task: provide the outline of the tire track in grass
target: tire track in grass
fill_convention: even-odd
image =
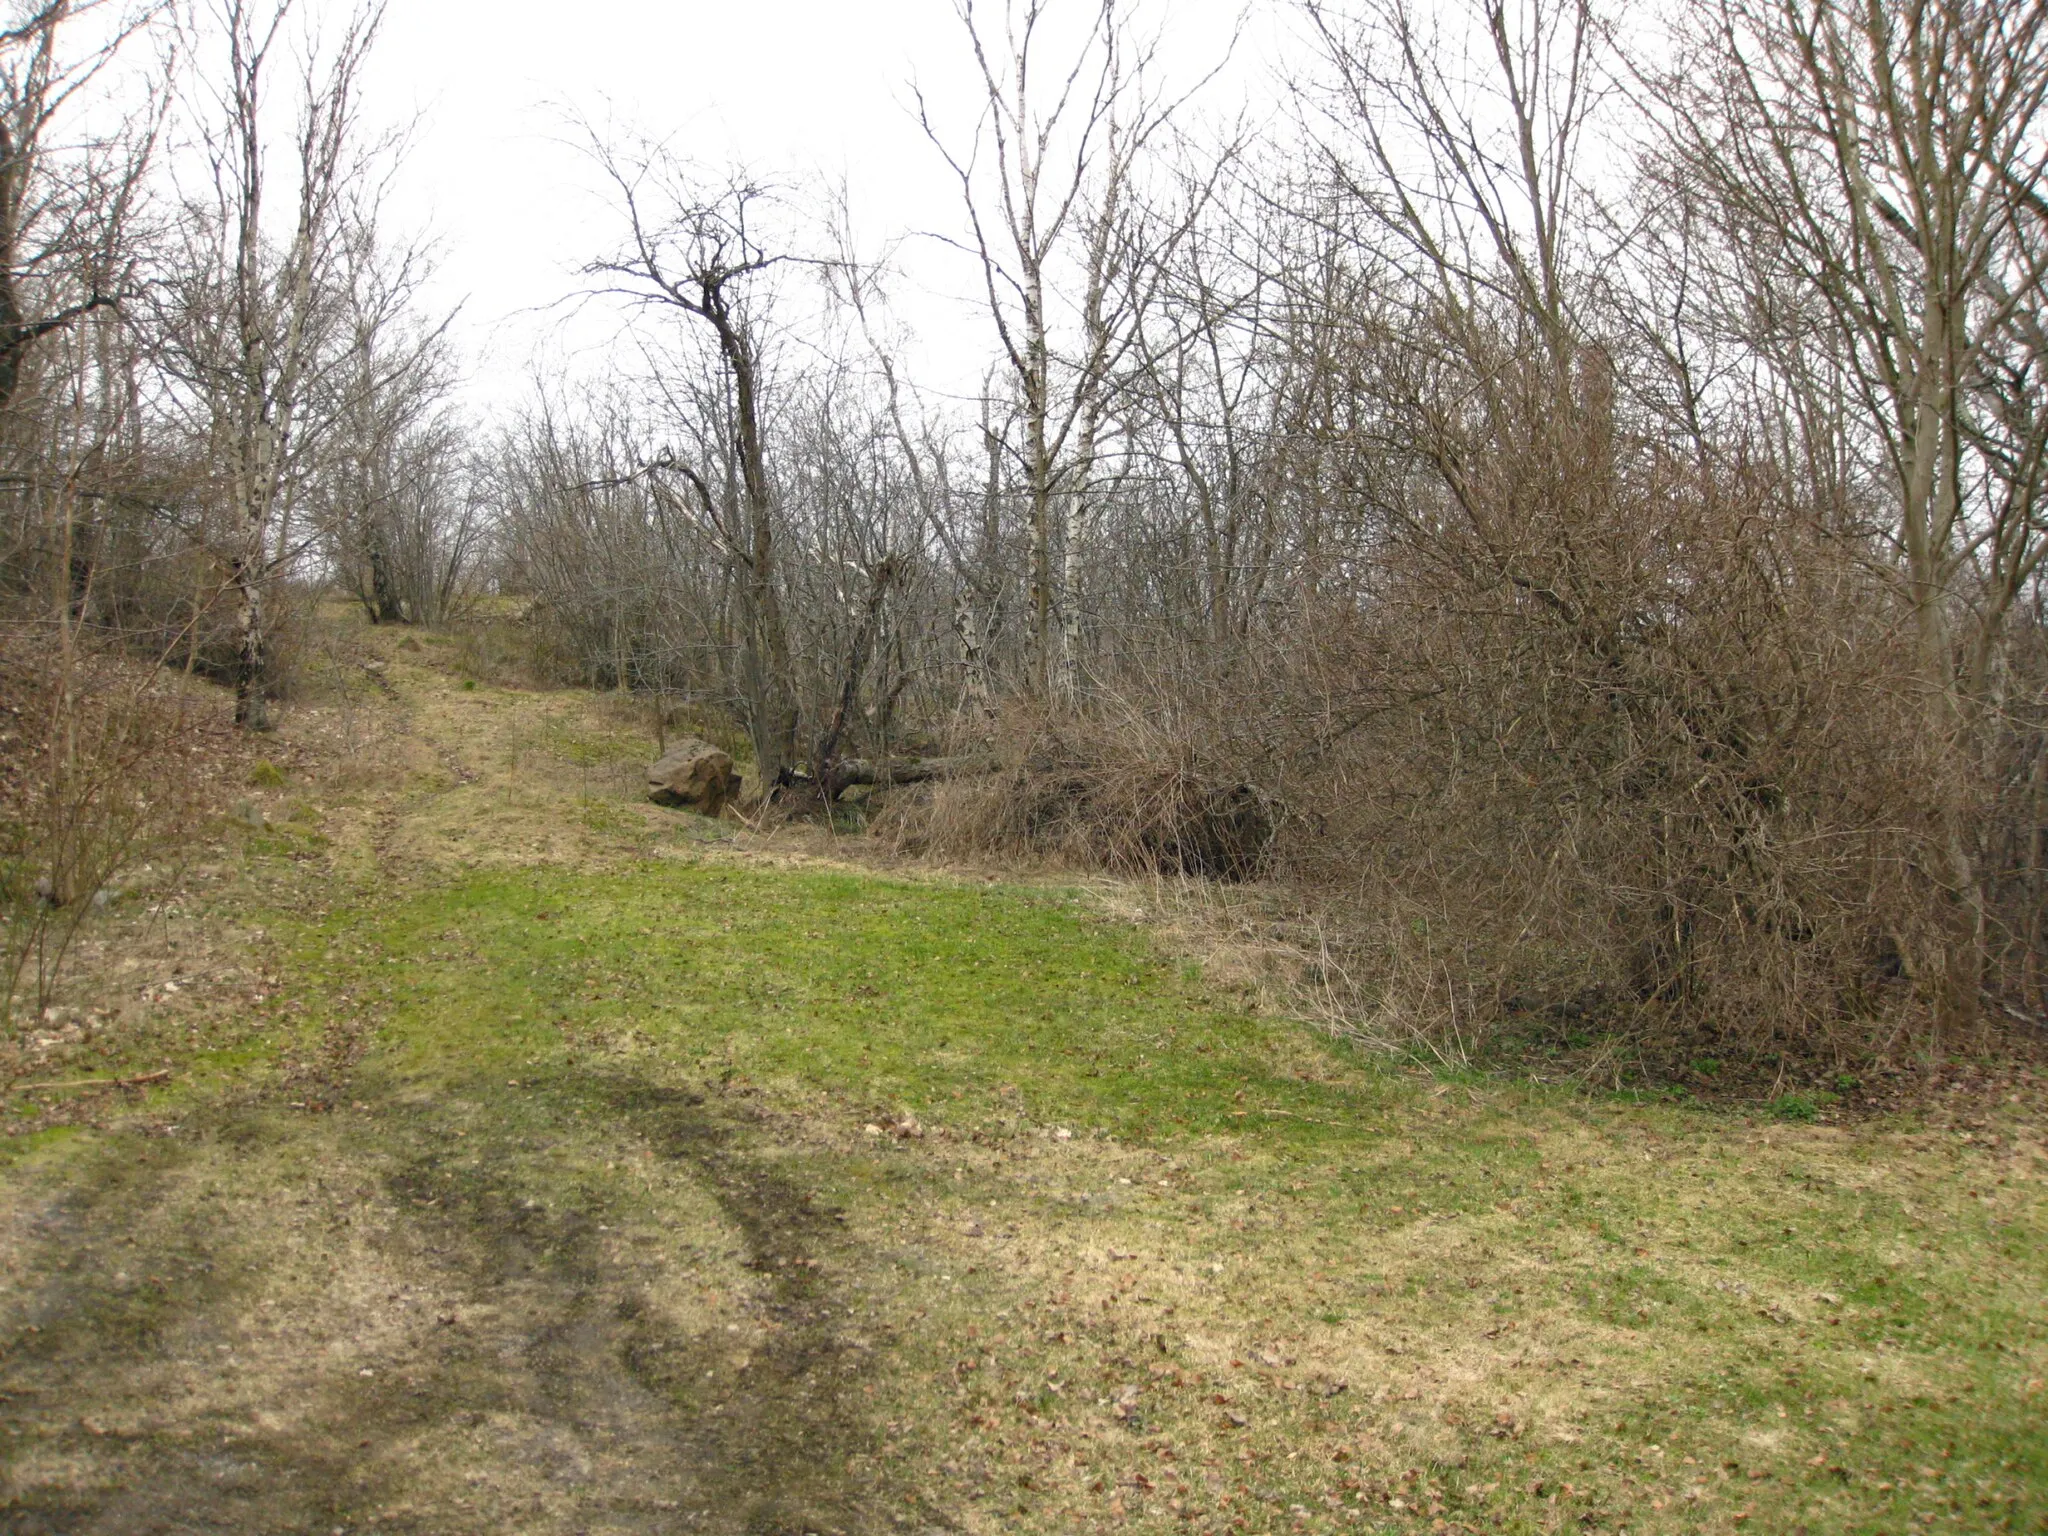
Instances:
[[[660,1323],[630,1277],[614,1272],[598,1251],[603,1210],[566,1200],[550,1209],[522,1196],[514,1159],[470,1137],[483,1166],[452,1185],[425,1163],[393,1175],[392,1192],[415,1212],[434,1201],[464,1253],[474,1297],[494,1299],[494,1319],[476,1354],[519,1357],[506,1405],[520,1414],[639,1442],[634,1460],[649,1467],[651,1482],[636,1499],[617,1488],[593,1498],[614,1521],[665,1513],[650,1529],[699,1531],[724,1536],[792,1536],[952,1530],[952,1522],[917,1489],[849,1471],[849,1463],[873,1467],[876,1442],[859,1399],[874,1366],[870,1347],[853,1343],[862,1315],[835,1278],[863,1261],[833,1212],[775,1167],[766,1124],[738,1106],[632,1080],[556,1078],[553,1092],[603,1110],[614,1142],[644,1144],[708,1193],[745,1248],[744,1266],[761,1277],[763,1289],[748,1309],[762,1336],[738,1361],[728,1338],[685,1335]]]
[[[558,1076],[545,1095],[400,1103],[358,1077],[362,1115],[253,1115],[250,1103],[190,1116],[176,1139],[120,1137],[43,1196],[15,1229],[22,1272],[0,1327],[0,1533],[228,1533],[525,1533],[912,1536],[955,1528],[921,1490],[879,1465],[864,1391],[889,1358],[851,1280],[869,1260],[839,1219],[782,1166],[775,1126],[748,1105],[620,1078]],[[745,1335],[674,1320],[649,1291],[734,1245],[760,1285],[740,1306]],[[634,1254],[605,1230],[631,1202],[606,1161],[650,1149],[698,1199],[657,1203],[641,1214],[670,1222],[660,1247]]]
[[[874,1368],[848,1326],[861,1320],[835,1276],[862,1261],[843,1229],[843,1217],[771,1166],[759,1151],[766,1123],[737,1105],[714,1110],[700,1094],[632,1084],[616,1086],[607,1097],[614,1107],[632,1117],[661,1155],[692,1170],[745,1239],[748,1267],[765,1277],[769,1288],[761,1308],[770,1331],[743,1392],[733,1392],[722,1413],[699,1419],[705,1461],[719,1468],[730,1498],[747,1512],[739,1529],[766,1536],[826,1531],[950,1530],[955,1527],[918,1487],[898,1487],[884,1479],[860,1486],[832,1473],[858,1454],[872,1467],[876,1439],[855,1394]]]

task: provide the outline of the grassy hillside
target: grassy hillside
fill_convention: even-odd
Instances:
[[[112,1007],[87,1044],[49,1047],[44,1077],[174,1070],[145,1094],[14,1093],[0,1189],[0,1529],[306,1531],[1755,1531],[2048,1530],[2048,1159],[2032,1100],[1840,1127],[1396,1070],[1292,1021],[1254,1015],[1084,892],[834,864],[826,847],[726,835],[633,801],[631,730],[593,700],[472,686],[434,649],[385,653],[379,689],[301,713],[260,832],[242,822],[89,953],[76,1005]]]

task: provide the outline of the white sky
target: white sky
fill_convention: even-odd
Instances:
[[[591,366],[610,330],[597,316],[548,308],[577,288],[576,268],[616,237],[588,162],[568,144],[563,108],[654,136],[674,135],[714,165],[736,159],[775,181],[847,182],[858,228],[867,241],[923,229],[964,234],[959,191],[911,114],[912,80],[963,141],[979,111],[970,54],[949,0],[393,0],[374,66],[373,110],[379,117],[420,119],[392,209],[402,223],[431,231],[443,252],[437,302],[465,304],[457,335],[470,367],[469,400],[481,410],[521,395],[538,357],[570,355]],[[1287,33],[1286,0],[1158,0],[1166,72],[1191,83],[1223,56],[1241,10],[1250,13],[1230,71],[1207,95],[1214,111],[1269,95],[1277,39]],[[914,278],[898,309],[948,371],[994,345],[983,320],[944,295],[968,289],[967,275],[929,244],[906,254]],[[1086,0],[1053,0],[1076,13]]]

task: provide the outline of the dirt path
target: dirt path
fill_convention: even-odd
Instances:
[[[481,1082],[457,1098],[421,1098],[363,1061],[361,1029],[331,1029],[317,1053],[260,1090],[188,1108],[180,1120],[133,1119],[0,1193],[0,1533],[567,1532],[854,1533],[953,1528],[944,1512],[879,1474],[861,1388],[890,1329],[839,1282],[866,1263],[840,1219],[814,1197],[772,1122],[740,1099],[659,1084],[620,1070],[550,1079],[544,1103]],[[593,773],[615,777],[635,752],[576,696],[467,696],[449,673],[388,652],[348,710],[349,760],[376,765],[320,812],[330,856],[307,870],[309,903],[337,868],[386,888],[478,862],[573,859]],[[619,1196],[620,1165],[632,1170],[634,1196]]]
[[[786,1533],[897,1529],[877,1511],[918,1513],[918,1529],[945,1528],[944,1516],[844,1470],[871,1438],[855,1403],[868,1349],[848,1344],[864,1322],[830,1277],[860,1262],[833,1217],[755,1150],[764,1129],[741,1110],[622,1079],[557,1086],[608,1116],[607,1150],[643,1145],[687,1183],[678,1207],[712,1205],[725,1230],[692,1215],[701,1272],[729,1272],[735,1260],[756,1279],[738,1306],[693,1320],[661,1302],[673,1253],[638,1256],[609,1240],[613,1206],[593,1184],[578,1198],[535,1199],[520,1145],[494,1144],[487,1128],[457,1139],[432,1110],[355,1112],[353,1124],[248,1123],[253,1105],[114,1149],[50,1200],[12,1213],[9,1236],[18,1276],[4,1363],[4,1420],[14,1497],[0,1518],[8,1533],[435,1531],[467,1530]],[[258,1207],[281,1202],[291,1211],[280,1233]]]

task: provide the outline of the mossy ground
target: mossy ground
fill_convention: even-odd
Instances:
[[[117,1111],[22,1110],[0,1177],[0,1530],[461,1531],[1755,1531],[2048,1530],[2048,1165],[2035,1103],[2003,1104],[1965,1130],[1927,1118],[1825,1127],[1506,1081],[1404,1072],[1291,1021],[1250,1013],[1148,934],[1075,890],[838,865],[828,845],[727,835],[633,801],[631,721],[582,697],[467,686],[432,643],[388,660],[347,729],[375,748],[307,755],[265,787],[272,826],[233,834],[124,946],[102,938],[101,973],[156,1000],[109,1016],[89,1047],[108,1073],[173,1063],[178,1080]],[[306,732],[342,728],[333,704],[302,712]],[[193,977],[173,998],[152,969]]]

